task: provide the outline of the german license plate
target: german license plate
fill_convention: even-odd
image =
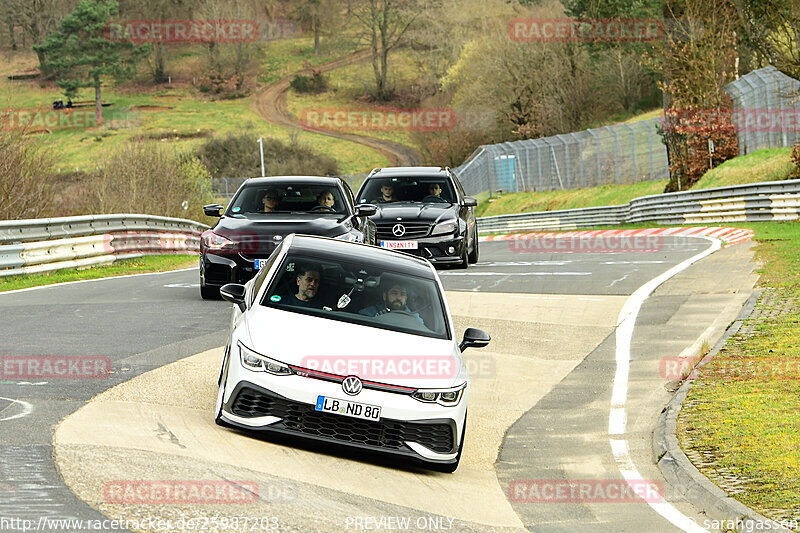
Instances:
[[[418,241],[381,241],[381,247],[392,249],[418,249]]]
[[[267,260],[263,259],[256,259],[255,262],[255,270],[260,270],[266,264]]]
[[[379,406],[375,406],[322,396],[318,396],[316,403],[315,410],[325,412],[362,419],[375,421],[379,421],[381,408]]]

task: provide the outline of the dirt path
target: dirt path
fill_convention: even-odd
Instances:
[[[393,166],[400,166],[419,165],[422,161],[421,154],[413,148],[397,143],[351,133],[344,133],[336,131],[323,131],[305,126],[286,109],[286,93],[296,72],[260,90],[255,96],[253,104],[254,108],[264,120],[277,125],[311,132],[357,143],[367,146],[385,155]],[[324,72],[370,59],[370,53],[367,49],[316,67]]]

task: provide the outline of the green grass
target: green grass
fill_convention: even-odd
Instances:
[[[508,194],[488,200],[480,202],[476,210],[476,216],[486,216],[590,207],[624,204],[637,197],[662,193],[667,183],[666,179],[627,185],[605,185],[591,188],[536,192],[525,192]]]
[[[329,62],[352,53],[358,49],[358,44],[355,40],[351,40],[338,38],[333,41],[324,37],[321,39],[319,56],[313,53],[313,37],[303,37],[301,38],[271,41],[264,47],[263,66],[263,72],[258,80],[262,83],[268,84],[276,81],[292,73],[303,69],[307,62],[315,66],[324,63]]]
[[[789,179],[794,166],[791,160],[791,147],[779,148],[764,149],[728,160],[717,167],[708,171],[691,189],[702,189],[766,181],[773,181]]]
[[[663,114],[663,109],[660,107],[645,111],[622,112],[597,121],[589,125],[586,129],[593,129],[618,124],[635,122],[658,117]]]
[[[782,299],[792,300],[795,304],[790,313],[770,318],[758,325],[751,336],[738,335],[729,339],[724,349],[706,366],[689,395],[679,418],[678,435],[684,449],[692,449],[715,459],[713,472],[703,465],[697,466],[708,474],[721,471],[743,482],[741,493],[732,495],[739,501],[776,520],[796,518],[800,504],[800,447],[798,441],[800,418],[797,401],[800,396],[800,222],[771,222],[734,225],[754,230],[761,286],[774,288]],[[645,190],[647,186],[663,188],[664,182],[650,184],[540,193],[515,193],[478,206],[481,215],[515,213],[537,210],[620,204],[638,196],[660,192],[656,190]],[[791,170],[790,149],[774,149],[761,151],[731,160],[706,174],[694,188],[704,188],[760,181],[786,179]],[[656,224],[628,224],[613,229],[652,227]]]
[[[181,138],[201,133],[207,135],[223,135],[230,132],[250,132],[253,137],[253,158],[258,158],[256,139],[261,136],[277,138],[286,143],[293,137],[312,146],[320,153],[336,159],[343,174],[358,174],[388,163],[385,156],[367,147],[350,142],[276,126],[264,122],[252,107],[253,97],[231,100],[213,100],[197,92],[189,83],[177,84],[172,87],[165,85],[160,89],[132,84],[120,87],[103,87],[103,102],[113,102],[113,106],[104,108],[104,126],[85,129],[57,130],[39,135],[56,155],[56,166],[63,172],[75,170],[93,171],[106,154],[117,150],[135,136],[157,134],[173,134],[172,138],[164,141],[188,152],[206,141],[205,137]],[[301,68],[306,58],[316,65],[352,53],[354,43],[347,41],[329,46],[324,38],[322,54],[314,56],[310,37],[268,42],[261,69],[263,81],[272,81]],[[52,85],[40,86],[38,81],[10,81],[3,75],[36,64],[34,57],[20,55],[0,70],[0,108],[30,108],[47,112],[53,100],[59,96],[59,90]],[[198,71],[203,61],[197,49],[188,47],[171,53],[169,67],[191,81],[193,71]],[[93,100],[93,90],[82,90],[75,101]],[[135,110],[139,106],[156,106],[168,109],[154,110]]]
[[[304,110],[376,110],[382,107],[398,108],[403,107],[394,102],[383,105],[371,101],[366,97],[373,89],[375,84],[371,61],[369,60],[326,73],[329,89],[317,95],[309,94],[300,94],[290,89],[286,99],[288,109],[295,117],[302,118]],[[410,52],[402,50],[390,55],[390,80],[400,92],[407,92],[416,79],[417,73]],[[409,146],[414,146],[410,130],[401,127],[389,129],[342,128],[343,132],[354,133],[395,142]]]
[[[623,204],[637,197],[662,193],[667,181],[642,182],[630,185],[606,185],[592,188],[537,192],[512,193],[481,202],[476,210],[476,216],[488,216],[529,212],[544,211]],[[747,155],[734,158],[709,171],[693,186],[692,190],[729,186],[739,184],[790,179],[793,168],[791,157],[791,148],[775,148],[760,150]]]
[[[167,271],[196,266],[198,259],[196,255],[153,255],[117,261],[109,265],[98,266],[87,268],[73,268],[35,274],[16,276],[0,277],[0,292],[73,281],[95,279],[140,273]]]
[[[752,336],[738,335],[731,338],[721,352],[705,366],[689,395],[679,418],[678,433],[682,446],[710,454],[715,460],[714,470],[727,469],[728,473],[744,481],[742,493],[732,496],[769,517],[787,518],[774,509],[793,510],[795,519],[800,508],[800,449],[797,445],[797,436],[800,431],[800,412],[797,408],[797,399],[800,395],[800,290],[800,224],[794,222],[776,223],[745,224],[755,231],[757,260],[762,263],[760,285],[775,288],[782,298],[795,301],[795,309],[786,315],[770,318],[758,324]],[[700,470],[708,472],[708,468],[700,464]]]

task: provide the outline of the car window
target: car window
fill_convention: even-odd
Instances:
[[[259,292],[267,277],[267,275],[273,266],[280,252],[281,248],[280,246],[275,249],[267,260],[265,264],[262,264],[260,269],[253,283],[252,291],[248,300],[248,305],[252,305],[253,302],[256,296]]]
[[[256,184],[244,187],[236,196],[225,214],[232,216],[250,214],[297,213],[342,214],[347,212],[346,201],[343,197],[340,189],[335,186],[296,184],[282,182],[274,184]]]
[[[396,202],[431,203],[456,203],[456,195],[451,182],[447,177],[431,176],[418,176],[384,177],[374,176],[366,181],[359,193],[358,203],[374,203],[378,204]]]
[[[386,269],[381,265],[371,265],[365,262],[337,261],[288,254],[261,301],[261,305],[296,313],[307,314],[334,320],[429,337],[445,339],[450,339],[441,293],[435,280]]]

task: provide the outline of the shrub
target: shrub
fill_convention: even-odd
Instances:
[[[293,90],[299,93],[307,93],[318,94],[328,90],[327,78],[320,72],[316,72],[309,76],[301,75],[299,74],[295,75],[290,84]]]
[[[199,147],[196,155],[214,177],[253,177],[261,175],[259,148],[256,140],[258,136],[254,134],[230,134],[224,137],[214,137]],[[337,163],[333,158],[316,153],[311,148],[300,143],[294,136],[288,145],[274,138],[263,137],[265,171],[265,175],[337,175],[339,171]]]
[[[791,158],[794,165],[794,167],[789,176],[789,179],[800,179],[800,141],[794,144],[791,154]]]
[[[90,208],[93,213],[138,213],[203,220],[202,206],[213,202],[210,175],[208,171],[197,158],[178,154],[168,146],[140,141],[135,141],[109,156],[102,163],[99,171],[91,175]]]
[[[36,218],[49,215],[52,207],[55,188],[55,178],[53,174],[54,157],[41,139],[34,136],[26,136],[23,131],[0,129],[0,203],[3,207],[2,219],[17,219]]]
[[[663,134],[668,149],[670,162],[670,181],[665,189],[665,193],[688,189],[702,177],[706,171],[739,154],[738,140],[730,109],[688,109],[682,110],[666,109]],[[709,149],[709,141],[713,142],[714,150],[712,154]]]

